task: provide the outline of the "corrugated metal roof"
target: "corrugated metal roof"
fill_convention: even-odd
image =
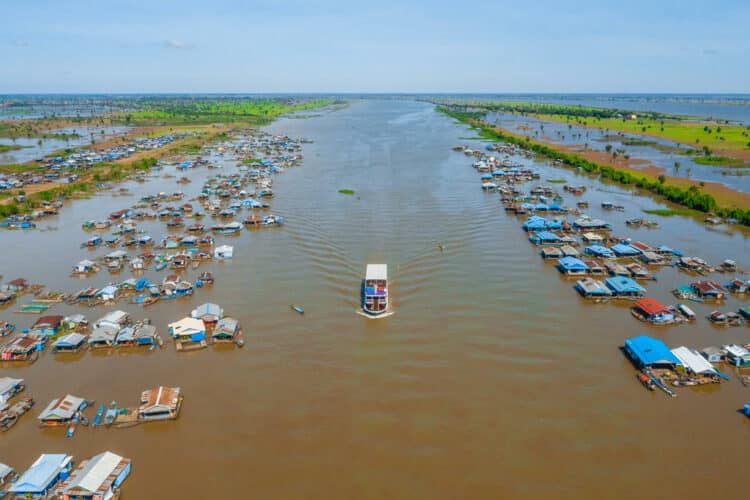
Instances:
[[[716,373],[716,369],[702,356],[698,352],[683,346],[671,350],[672,352],[681,362],[686,368],[696,374],[711,373]]]
[[[64,493],[74,489],[81,489],[94,494],[103,486],[108,487],[105,483],[110,475],[124,459],[120,455],[107,451],[93,457],[81,468],[77,469],[64,489]]]
[[[42,454],[34,463],[8,491],[12,493],[29,493],[41,492],[51,485],[52,482],[60,472],[74,457],[63,454]]]
[[[662,341],[645,335],[642,335],[625,340],[625,346],[637,362],[643,366],[647,366],[655,364],[673,364],[677,365],[681,364],[680,360],[676,357]]]

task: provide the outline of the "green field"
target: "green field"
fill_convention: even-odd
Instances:
[[[750,125],[731,124],[726,122],[703,121],[686,117],[647,112],[636,112],[614,109],[503,101],[481,101],[460,103],[468,108],[526,114],[549,120],[605,130],[634,134],[642,134],[669,140],[676,143],[690,145],[699,150],[705,147],[730,151],[750,150]]]
[[[144,104],[140,110],[129,112],[118,113],[115,117],[117,121],[130,125],[142,126],[167,123],[173,125],[224,123],[244,123],[252,125],[262,125],[270,123],[273,119],[283,114],[327,106],[335,102],[330,99],[306,100],[274,99],[237,99],[235,100],[208,100],[191,102],[184,100],[177,101],[173,100],[155,101]]]

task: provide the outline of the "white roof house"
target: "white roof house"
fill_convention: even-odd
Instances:
[[[168,325],[169,331],[174,337],[192,335],[205,332],[205,325],[200,319],[190,318],[187,317]]]
[[[123,311],[119,310],[115,310],[110,312],[100,319],[95,323],[95,327],[108,326],[112,326],[118,329],[127,324],[129,318],[129,314]]]
[[[684,346],[672,349],[672,352],[681,362],[684,367],[689,371],[696,374],[712,374],[716,373],[715,367],[696,351]]]
[[[18,391],[17,387],[23,383],[23,379],[16,379],[8,377],[0,377],[0,408],[2,408],[7,401]]]
[[[62,398],[53,399],[47,407],[40,414],[38,418],[40,421],[53,420],[66,421],[72,419],[75,414],[83,404],[85,400],[82,398],[70,395],[67,395]]]
[[[117,487],[128,475],[130,471],[130,460],[111,452],[107,451],[95,456],[81,464],[60,487],[59,490],[63,495],[78,498],[99,498],[105,500],[112,498],[114,494],[112,487]]]

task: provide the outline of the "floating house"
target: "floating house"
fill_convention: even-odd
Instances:
[[[57,483],[62,479],[66,478],[72,466],[73,457],[65,454],[42,454],[22,475],[7,491],[18,498],[36,498],[47,497]]]
[[[592,245],[584,248],[584,253],[588,255],[592,255],[596,257],[610,259],[615,257],[614,253],[608,248],[601,245]]]
[[[597,261],[592,259],[583,259],[584,263],[588,266],[589,270],[589,274],[593,276],[602,276],[606,274],[606,268]]]
[[[622,276],[613,276],[605,279],[605,284],[613,292],[613,297],[624,298],[642,297],[646,293],[646,289],[630,278]]]
[[[725,299],[728,293],[726,289],[714,281],[706,280],[692,283],[691,287],[697,295],[705,300],[715,300],[720,301]]]
[[[93,261],[89,260],[82,260],[76,264],[73,268],[73,274],[89,274],[97,271],[98,267]]]
[[[666,368],[673,369],[682,363],[662,341],[645,335],[641,335],[626,340],[623,349],[625,353],[633,362],[638,368]]]
[[[731,344],[729,345],[724,345],[723,348],[727,354],[727,359],[729,363],[737,367],[750,367],[750,351],[743,347],[735,344]]]
[[[113,327],[118,330],[126,326],[130,323],[130,318],[129,314],[123,311],[119,310],[115,310],[110,312],[106,315],[95,322],[94,326],[98,328],[104,326],[108,326]]]
[[[0,410],[4,409],[10,399],[25,389],[24,379],[16,379],[8,377],[0,377]]]
[[[157,343],[157,331],[155,326],[148,324],[140,324],[133,327],[127,327],[121,330],[117,335],[115,342],[117,346],[151,346]]]
[[[607,300],[612,296],[612,292],[601,281],[590,278],[583,278],[576,283],[575,288],[578,293],[586,299],[601,300]]]
[[[547,229],[547,223],[546,219],[540,216],[533,215],[524,222],[522,226],[523,230],[528,232],[537,231],[542,231]]]
[[[540,253],[541,257],[546,260],[549,259],[558,259],[563,257],[563,253],[561,249],[557,247],[551,246],[546,246],[542,248]]]
[[[204,324],[213,324],[219,321],[224,316],[224,310],[219,305],[212,303],[204,303],[191,312],[191,318],[202,320]]]
[[[119,489],[121,485],[129,475],[131,470],[131,460],[120,456],[112,452],[106,451],[82,462],[56,489],[59,498],[63,500],[109,500],[119,497]]]
[[[219,319],[212,333],[212,340],[216,343],[228,343],[233,342],[240,346],[244,344],[243,335],[238,320],[230,317]]]
[[[528,238],[530,242],[536,245],[560,245],[560,238],[557,234],[547,231],[540,231],[534,233]]]
[[[18,278],[8,282],[4,286],[4,290],[12,292],[17,293],[23,293],[29,289],[30,285],[27,280],[22,278]]]
[[[140,405],[138,411],[139,419],[144,421],[174,419],[178,417],[183,398],[179,387],[167,387],[161,386],[156,388],[142,392]]]
[[[31,328],[30,332],[35,335],[52,336],[58,333],[64,317],[59,315],[50,315],[41,317],[37,320]]]
[[[119,328],[110,324],[105,324],[95,328],[88,339],[88,346],[93,349],[100,348],[105,348],[114,346],[117,335],[120,330]]]
[[[741,295],[745,294],[750,293],[750,281],[747,281],[738,279],[734,279],[726,284],[726,288],[729,292]]]
[[[71,421],[78,411],[84,407],[86,402],[83,398],[77,397],[69,394],[61,398],[53,399],[47,407],[39,414],[38,418],[42,426],[58,426],[65,425]]]
[[[34,335],[25,334],[15,338],[10,342],[0,348],[0,361],[31,361],[36,359],[37,351],[44,347],[44,339]]]
[[[7,291],[4,291],[0,292],[0,305],[4,305],[9,303],[11,302],[16,298],[16,294],[13,292]]]
[[[631,247],[639,251],[640,253],[653,252],[655,251],[655,249],[649,245],[643,242],[640,241],[636,241],[629,244]]]
[[[672,352],[677,358],[688,373],[696,375],[708,376],[714,378],[720,378],[717,369],[705,358],[695,350],[682,346],[672,350]]]
[[[701,354],[708,362],[713,363],[717,363],[722,362],[726,360],[727,354],[726,350],[716,346],[709,346],[701,349]]]
[[[233,247],[229,245],[222,245],[214,248],[214,258],[223,260],[232,259],[233,257]]]
[[[566,257],[576,257],[576,258],[580,256],[580,254],[578,250],[572,246],[568,244],[561,246],[560,249],[561,253]]]
[[[557,268],[561,274],[568,276],[579,276],[586,275],[589,270],[588,266],[582,261],[574,257],[562,257],[558,262]]]
[[[640,257],[643,262],[648,265],[652,265],[654,266],[667,264],[668,262],[663,256],[657,253],[648,251],[642,253]]]
[[[117,287],[113,285],[108,285],[95,292],[95,296],[106,302],[114,301],[118,297],[119,291]]]
[[[60,337],[51,344],[51,347],[54,353],[69,352],[76,352],[85,345],[86,339],[85,335],[78,333],[72,333]]]
[[[205,325],[201,320],[193,318],[183,318],[182,320],[169,324],[169,333],[174,337],[177,351],[206,347]]]
[[[589,243],[599,243],[604,241],[604,237],[602,235],[595,233],[589,232],[585,232],[582,236],[583,241]]]
[[[675,314],[671,309],[652,298],[643,298],[635,302],[634,306],[631,310],[632,314],[638,319],[645,322],[649,322],[656,325],[665,325],[675,322]]]
[[[583,218],[576,219],[573,223],[573,227],[578,230],[589,231],[605,231],[611,229],[611,225],[602,220],[598,219],[593,219],[582,217]]]
[[[642,252],[629,244],[621,243],[617,244],[612,246],[611,249],[614,254],[619,257],[637,256]]]

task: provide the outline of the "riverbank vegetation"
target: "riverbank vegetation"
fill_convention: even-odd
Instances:
[[[655,177],[646,173],[642,173],[593,162],[578,155],[535,141],[530,138],[517,135],[500,128],[491,126],[483,120],[485,112],[466,111],[441,105],[438,110],[455,119],[476,128],[481,136],[487,139],[518,145],[549,159],[558,160],[565,166],[598,176],[619,184],[645,190],[683,207],[706,213],[714,213],[725,218],[732,218],[745,225],[750,225],[750,207],[734,205],[708,191],[710,187],[702,183],[660,175]]]
[[[250,125],[264,125],[269,123],[275,118],[283,114],[326,106],[335,103],[332,99],[305,100],[285,99],[238,99],[204,100],[180,99],[168,99],[146,103],[142,109],[130,112],[122,112],[114,115],[114,119],[128,125],[142,126],[166,123],[176,125],[218,123],[242,123]]]
[[[578,126],[631,134],[651,136],[690,146],[699,151],[705,151],[704,147],[722,151],[723,155],[731,158],[750,159],[750,125],[731,123],[725,120],[713,121],[699,120],[688,117],[649,112],[587,107],[541,103],[525,103],[497,101],[461,102],[461,107],[465,110],[474,110],[481,109],[492,112],[518,113]]]

